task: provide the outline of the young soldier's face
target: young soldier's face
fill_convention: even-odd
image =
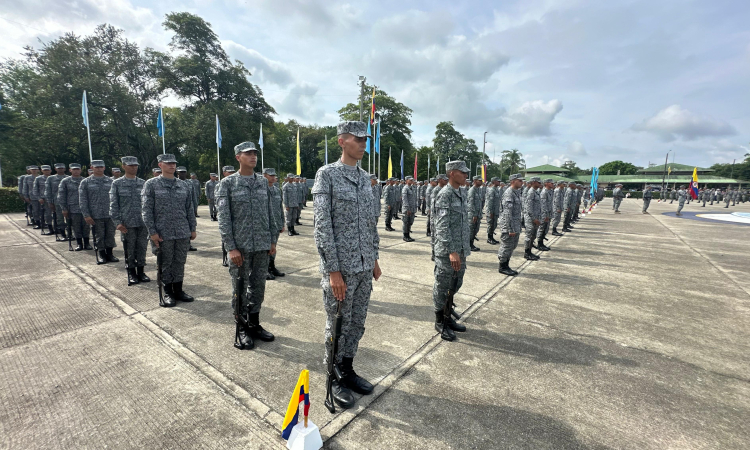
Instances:
[[[99,166],[101,167],[93,167],[93,172],[94,176],[100,177],[98,176],[103,176],[104,174],[105,167]]]
[[[79,168],[74,168],[76,169],[71,169],[71,175],[74,177],[80,177],[81,173],[81,169]]]
[[[241,152],[236,155],[236,159],[243,165],[253,168],[257,165],[257,152],[253,151],[247,151],[245,152]]]
[[[365,137],[359,137],[346,133],[338,136],[338,142],[341,147],[343,152],[349,157],[357,160],[361,160],[364,154],[367,138]]]

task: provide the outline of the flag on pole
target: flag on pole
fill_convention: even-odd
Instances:
[[[366,154],[370,154],[370,150],[371,138],[369,137],[371,134],[371,125],[368,121],[367,131],[367,135],[368,135],[366,142],[365,152]]]
[[[482,164],[481,171],[482,169],[482,178],[483,182],[486,182],[486,164]]]
[[[400,163],[400,176],[401,180],[404,180],[404,161],[403,154],[403,150],[402,148]]]
[[[303,412],[305,426],[307,426],[307,420],[310,406],[309,391],[309,370],[302,370],[298,379],[297,384],[289,402],[288,407],[282,425],[282,436],[285,440],[289,439],[293,427],[299,422],[299,408],[302,403],[304,405]]]
[[[393,170],[391,154],[391,149],[389,148],[388,167],[388,177],[389,179],[393,177]]]
[[[439,156],[438,156],[436,164],[436,174],[440,174],[440,167],[439,160]]]
[[[690,193],[693,200],[697,200],[699,192],[698,185],[697,167],[695,167],[694,170],[692,177],[692,180],[690,184]]]
[[[89,126],[88,118],[88,114],[87,99],[86,92],[84,89],[82,100],[82,113],[84,126],[88,128]]]
[[[375,89],[373,86],[371,105],[371,111],[370,124],[374,124],[375,112],[375,104],[374,100],[375,94]]]
[[[415,153],[414,170],[413,177],[415,181],[418,179],[417,173],[418,165],[418,155],[419,154]]]
[[[259,142],[259,146],[261,149],[261,151],[264,147],[263,134],[262,122],[260,125],[260,133]]]
[[[328,152],[327,137],[327,133],[325,136],[325,164],[328,165]]]
[[[220,122],[217,114],[216,117],[216,143],[219,149],[220,148],[222,147],[222,136],[220,126]]]
[[[431,164],[430,159],[430,153],[428,153],[428,158],[427,175],[427,181],[429,182],[430,179],[429,172]]]
[[[375,139],[375,143],[374,148],[375,154],[379,154],[380,152],[380,122],[378,122],[377,125],[377,129]]]
[[[297,143],[296,152],[297,150],[296,157],[296,166],[297,170],[296,174],[301,176],[301,155],[299,137],[299,129],[298,127],[297,138]]]
[[[164,125],[163,112],[161,107],[160,106],[157,120],[157,124],[158,136],[160,137],[164,137]]]

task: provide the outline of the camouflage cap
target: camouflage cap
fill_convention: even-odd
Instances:
[[[615,184],[615,186],[623,186],[623,184],[622,183],[619,183]]]
[[[298,175],[295,175],[294,178],[296,179],[300,179],[302,178]]]
[[[39,167],[36,165],[32,165],[28,168],[31,170],[39,170]]]
[[[286,178],[294,178],[294,174],[290,173],[287,173]]]
[[[210,173],[209,176],[212,177],[217,177],[217,174],[215,173]]]
[[[548,179],[544,179],[543,182],[543,183],[547,184],[545,183],[554,183],[554,180],[551,178],[546,178]]]
[[[157,161],[160,163],[176,163],[177,161],[174,154],[162,154],[157,156]]]
[[[26,170],[30,170],[32,166],[28,165],[26,166]]]
[[[440,174],[436,177],[438,181],[446,181],[448,180],[448,176],[445,174]]]
[[[41,170],[51,170],[51,167],[48,165],[42,165],[41,168]]]
[[[555,184],[560,185],[562,185],[566,183],[564,182],[566,181],[560,180]]]
[[[497,177],[492,177],[490,181],[493,182],[497,182],[501,180]]]
[[[236,155],[240,153],[243,152],[255,151],[257,154],[257,150],[254,143],[252,142],[247,141],[239,144],[234,147],[235,156]]]
[[[90,169],[87,169],[87,171],[89,174],[93,173],[93,169],[92,168],[88,168]]]
[[[411,176],[407,176],[406,175],[405,180],[413,180],[413,177]]]
[[[346,121],[338,124],[337,129],[337,135],[346,134],[351,134],[357,137],[373,137],[367,131],[367,126],[365,122],[359,121]]]
[[[139,163],[137,157],[131,156],[125,156],[121,158],[121,163],[124,165],[139,165]]]
[[[115,172],[121,172],[121,169],[117,167],[114,167],[110,170],[114,173]]]
[[[71,169],[81,169],[81,165],[78,163],[70,163],[68,167]]]
[[[370,177],[371,180],[377,180],[377,175],[375,174],[371,174]]]
[[[91,167],[105,167],[105,164],[103,160],[92,160],[90,164]]]
[[[438,180],[434,177],[429,179],[430,182],[434,182]]]
[[[686,187],[686,185],[681,185],[681,189],[687,188]]]
[[[537,176],[531,176],[528,181],[529,183],[533,182],[537,182],[541,183],[541,178]]]
[[[470,172],[464,161],[458,160],[453,160],[455,161],[450,161],[446,163],[446,173],[447,173],[453,170],[459,170],[463,172],[468,174]]]
[[[223,166],[222,171],[225,172],[235,172],[235,170],[234,166]]]
[[[183,166],[178,166],[176,169],[177,172],[187,172],[186,168]]]
[[[483,179],[482,178],[481,176],[477,175],[472,178],[474,181],[479,180]]]
[[[190,176],[196,176],[196,175],[193,171],[192,173],[191,171]]]
[[[523,181],[523,178],[521,174],[519,173],[514,174],[510,175],[509,180],[510,181],[519,180]]]
[[[60,168],[65,169],[65,167],[66,167],[64,163],[55,163],[54,166],[55,170],[56,169]]]
[[[160,173],[161,171],[161,169],[157,167],[158,168],[153,168],[152,171],[154,173]]]
[[[265,175],[276,176],[276,172],[274,168],[265,168],[262,173]]]

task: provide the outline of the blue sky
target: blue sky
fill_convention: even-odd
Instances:
[[[488,157],[502,149],[517,148],[526,156],[528,166],[573,160],[585,168],[619,158],[640,165],[662,163],[669,149],[676,153],[676,162],[705,166],[740,159],[748,152],[750,116],[750,2],[737,1],[538,1],[498,2],[400,1],[361,2],[297,0],[173,1],[148,2],[139,0],[25,0],[4,6],[0,14],[0,58],[16,57],[24,46],[55,38],[67,30],[86,35],[99,23],[108,22],[125,30],[126,36],[142,45],[165,50],[171,35],[160,27],[165,13],[188,10],[209,20],[231,57],[243,61],[282,121],[292,117],[305,123],[336,124],[338,108],[356,98],[360,74],[412,108],[415,145],[429,145],[438,121],[449,120],[481,146],[483,132],[488,130]]]

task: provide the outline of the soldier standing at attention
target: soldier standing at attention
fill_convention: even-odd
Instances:
[[[126,257],[125,263],[128,274],[128,286],[142,282],[149,282],[150,278],[144,274],[148,238],[148,231],[145,226],[142,218],[141,195],[145,181],[137,176],[139,165],[137,158],[132,156],[126,156],[121,158],[122,165],[125,172],[125,176],[112,181],[111,188],[109,192],[110,212],[112,221],[121,233],[121,239]]]
[[[187,185],[190,194],[189,196],[191,201],[193,205],[194,217],[197,210],[197,206],[195,203],[195,197],[194,186],[187,178],[187,172],[185,166],[177,166],[176,172],[178,179]],[[190,241],[188,251],[197,251]]]
[[[63,215],[71,225],[71,229],[75,234],[77,246],[73,251],[92,250],[89,240],[90,226],[84,221],[79,202],[79,188],[83,179],[81,176],[81,165],[76,163],[71,163],[69,167],[72,176],[67,177],[62,180],[58,189],[57,203],[62,209]]]
[[[56,174],[47,178],[44,191],[45,195],[46,204],[49,209],[51,214],[54,210],[57,221],[52,225],[50,225],[50,232],[55,233],[62,236],[62,240],[66,239],[66,229],[61,207],[57,202],[57,198],[60,182],[66,177],[65,172],[65,163],[56,163],[54,166]]]
[[[177,301],[190,302],[195,299],[183,292],[184,267],[190,242],[196,238],[196,223],[191,189],[187,183],[175,178],[176,160],[174,154],[161,154],[156,157],[163,174],[145,182],[141,196],[142,206],[142,218],[150,236],[153,252],[161,251],[162,261],[162,279],[165,295],[161,307],[174,307]]]
[[[563,224],[563,231],[568,232],[572,231],[572,227],[570,223],[572,216],[572,210],[574,206],[573,204],[575,200],[575,182],[570,182],[565,192],[563,199],[563,213],[564,217]]]
[[[269,197],[271,201],[274,222],[278,228],[277,235],[280,235],[284,230],[284,210],[281,191],[277,185],[277,176],[274,168],[265,168],[262,175],[268,180],[268,185]],[[275,267],[275,261],[277,253],[270,255],[269,260],[268,273],[266,277],[267,280],[273,280],[277,277],[282,277],[286,274],[281,272]]]
[[[195,216],[196,218],[200,217],[198,214],[198,207],[200,199],[201,189],[201,184],[195,173],[190,173],[190,178],[189,182],[193,184],[193,194],[194,202]]]
[[[525,259],[534,261],[541,258],[533,254],[531,249],[539,227],[541,224],[541,201],[539,191],[541,181],[539,177],[531,177],[529,181],[530,186],[528,190],[524,201],[526,205],[524,211],[526,227],[525,234]]]
[[[682,216],[681,210],[683,209],[687,196],[686,186],[682,185],[677,193],[678,199],[678,208],[676,214],[678,216]]]
[[[397,217],[398,198],[400,200],[402,193],[402,189],[395,178],[391,178],[391,184],[386,200],[386,206],[388,213],[390,217],[390,221],[386,227],[386,231],[396,231],[392,226],[392,220]]]
[[[239,342],[236,346],[240,349],[253,349],[255,340],[269,342],[274,340],[274,335],[263,328],[260,324],[259,316],[264,298],[266,281],[269,267],[269,256],[275,253],[280,228],[275,222],[275,206],[269,194],[269,180],[254,172],[258,157],[258,151],[253,142],[243,142],[234,147],[235,157],[241,166],[238,172],[220,181],[215,193],[221,237],[231,262],[229,269],[233,283],[233,290],[238,289],[237,279],[242,277],[244,289],[240,292],[235,292],[233,298],[240,297],[240,317],[234,317],[240,323]]]
[[[417,189],[418,193],[419,201],[418,209],[421,211],[421,215],[426,216],[426,205],[425,198],[427,186],[427,182],[420,181],[416,184],[418,185]]]
[[[404,185],[404,181],[394,180],[394,184],[396,188],[395,193],[394,199],[395,203],[394,212],[394,218],[397,220],[401,220],[401,218],[398,214],[402,208],[402,193]]]
[[[111,169],[112,175],[112,177],[111,177],[113,181],[121,177],[121,171],[119,168],[115,167]]]
[[[32,173],[24,179],[24,190],[27,202],[31,205],[33,221],[34,224],[33,229],[40,229],[41,225],[39,197],[35,195],[33,191],[35,180],[39,175],[39,167],[33,164],[30,169]]]
[[[211,221],[218,221],[217,216],[215,202],[215,189],[218,182],[216,173],[210,173],[210,179],[205,185],[205,192],[207,199],[209,208],[210,218]]]
[[[387,181],[382,194],[385,212],[385,231],[392,231],[394,230],[391,225],[392,224],[391,215],[391,206],[389,201],[390,199],[392,189],[392,178],[389,178]]]
[[[286,221],[287,231],[289,236],[294,236],[299,234],[294,230],[296,216],[299,208],[294,180],[294,174],[288,173],[284,183],[283,182],[282,189],[283,202],[286,212]]]
[[[480,251],[480,249],[473,244],[475,240],[481,224],[482,212],[481,210],[483,201],[482,198],[482,181],[480,176],[474,176],[472,186],[468,189],[467,198],[467,209],[470,222],[469,226],[470,234],[470,245],[471,251]]]
[[[334,378],[332,385],[333,398],[339,406],[346,409],[352,407],[355,401],[351,391],[364,395],[372,394],[373,386],[368,381],[357,375],[353,368],[353,361],[356,355],[359,341],[364,333],[368,306],[372,289],[372,279],[380,279],[381,271],[378,263],[379,239],[372,211],[372,192],[369,185],[367,173],[356,165],[363,158],[366,141],[369,136],[364,122],[351,121],[338,124],[338,143],[342,149],[341,160],[318,169],[312,191],[314,202],[314,238],[320,257],[320,271],[322,275],[323,302],[327,316],[325,335],[326,350],[323,363],[327,366],[338,303],[341,302],[342,330],[335,362],[343,375],[340,381]]]
[[[541,214],[540,224],[537,233],[537,248],[541,251],[547,251],[551,249],[543,244],[549,228],[552,216],[554,191],[553,190],[553,179],[544,179],[544,187],[540,194]]]
[[[48,165],[41,165],[42,175],[35,177],[31,195],[36,198],[37,206],[39,207],[40,227],[42,236],[43,235],[55,234],[51,226],[52,221],[51,210],[44,205],[45,201],[45,190],[46,182],[51,173],[51,167]],[[49,226],[49,231],[46,230]]]
[[[406,176],[406,183],[401,190],[402,208],[402,224],[403,240],[407,242],[412,242],[415,240],[410,236],[411,228],[413,224],[418,205],[417,193],[414,184],[413,176]]]
[[[30,210],[30,204],[27,199],[27,195],[25,193],[25,180],[29,175],[31,173],[30,168],[32,166],[26,166],[26,174],[22,175],[18,177],[18,192],[20,199],[24,202],[27,220],[27,226],[31,223],[32,213]]]
[[[152,169],[152,178],[154,178],[160,176],[162,172],[161,173],[161,169],[157,167]]]
[[[303,207],[307,208],[307,200],[309,192],[309,189],[307,185],[307,181],[306,177],[302,177],[301,179],[302,185],[302,190],[303,196],[302,203]]]
[[[729,187],[728,187],[724,196],[725,206],[725,208],[728,208],[732,197],[732,189]]]
[[[564,198],[564,181],[558,181],[553,193],[552,208],[552,219],[551,223],[552,227],[552,236],[562,236],[563,234],[557,231],[557,227],[561,221],[562,213],[562,209]]]
[[[494,245],[499,243],[494,237],[500,211],[501,195],[502,189],[499,187],[500,183],[498,177],[491,177],[491,186],[488,188],[486,196],[485,210],[488,236],[487,243]]]
[[[430,206],[430,202],[429,200],[431,196],[432,191],[437,184],[436,179],[434,178],[429,179],[429,183],[426,187],[425,192],[425,209],[427,218],[426,225],[426,237],[431,235],[431,223],[430,216],[431,218]]]
[[[94,227],[94,237],[98,254],[96,255],[98,264],[103,264],[109,262],[120,262],[113,254],[113,249],[116,245],[115,240],[115,225],[111,218],[110,211],[110,199],[109,195],[112,183],[112,179],[104,174],[105,165],[103,160],[92,160],[91,165],[94,171],[92,175],[82,180],[79,186],[79,203],[82,215],[87,224]]]
[[[463,282],[467,258],[471,253],[471,215],[468,211],[469,203],[466,190],[462,189],[469,174],[469,170],[464,161],[449,161],[446,165],[447,185],[441,189],[434,203],[433,212],[435,225],[434,234],[435,267],[434,271],[433,300],[435,316],[435,329],[441,333],[441,338],[448,341],[456,340],[455,331],[465,332],[467,328],[450,317],[448,323],[444,327],[445,315],[444,311],[449,291],[458,292]],[[474,192],[479,201],[478,187]]]
[[[381,187],[376,175],[371,173],[370,179],[373,196],[373,209],[375,216],[376,226],[378,221],[381,214]]]
[[[615,214],[620,214],[619,207],[623,198],[624,198],[624,194],[622,192],[622,184],[616,184],[616,186],[614,190],[613,191],[613,207]]]
[[[499,222],[501,236],[500,245],[498,252],[499,264],[499,272],[511,276],[515,276],[519,273],[509,267],[509,261],[518,243],[521,230],[522,203],[520,189],[523,184],[523,180],[520,174],[512,174],[509,179],[509,186],[503,195],[502,204],[502,209]]]
[[[650,202],[652,198],[651,186],[646,186],[646,187],[643,192],[643,208],[642,212],[643,214],[647,214],[647,210],[650,204]],[[708,194],[704,194],[703,206],[705,206],[705,199],[707,195]]]

